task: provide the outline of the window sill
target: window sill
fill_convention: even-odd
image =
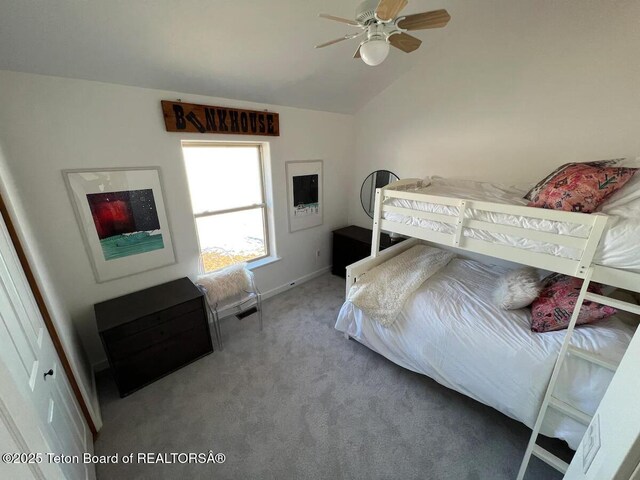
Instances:
[[[281,260],[281,257],[275,256],[269,256],[255,261],[248,262],[247,268],[250,270],[253,270],[276,262]]]

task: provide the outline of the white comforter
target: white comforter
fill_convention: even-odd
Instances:
[[[610,214],[607,227],[594,258],[595,264],[640,272],[640,255],[635,245],[640,235],[640,220],[635,213],[625,217],[616,210],[616,214]],[[479,182],[431,177],[431,185],[419,191],[429,194],[515,205],[525,205],[529,202],[524,199],[525,189]],[[555,222],[526,217],[466,209],[465,217],[496,223],[518,226],[529,229],[570,235],[583,238],[588,236],[588,228],[582,225],[560,222]],[[468,237],[517,247],[523,249],[574,259],[579,258],[579,252],[573,248],[481,230],[465,228],[462,233]],[[384,217],[388,220],[450,234],[454,232],[455,226],[443,223],[395,213],[385,213]],[[430,203],[400,199],[388,199],[385,203],[396,206],[449,215],[458,215],[458,208]]]
[[[553,366],[564,337],[564,332],[535,333],[530,331],[530,313],[528,309],[506,311],[493,304],[492,297],[498,275],[504,271],[501,267],[491,267],[469,260],[454,259],[411,295],[394,324],[387,328],[371,320],[349,302],[344,303],[337,320],[336,327],[401,366],[429,376],[443,385],[458,391],[532,427],[539,409]],[[594,412],[612,376],[611,372],[575,358],[568,358],[561,373],[556,392],[559,397],[588,413]],[[593,325],[576,328],[573,344],[616,362],[620,361],[633,334],[633,329],[614,317]],[[550,410],[540,433],[566,440],[572,448],[576,449],[585,430],[581,424]]]

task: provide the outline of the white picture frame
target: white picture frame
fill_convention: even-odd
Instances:
[[[286,162],[288,216],[290,233],[301,230],[316,227],[323,224],[323,160],[309,160],[307,161],[290,161]]]
[[[160,169],[156,167],[135,168],[73,169],[62,172],[96,281],[100,283],[117,279],[175,263],[175,252],[164,202]]]

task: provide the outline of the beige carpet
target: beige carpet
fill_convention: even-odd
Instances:
[[[98,465],[98,479],[428,479],[483,480],[514,479],[530,433],[529,429],[494,410],[446,388],[425,377],[401,368],[356,342],[346,340],[333,327],[344,293],[344,280],[328,274],[264,302],[264,331],[260,334],[255,315],[239,321],[232,317],[221,324],[226,347],[121,400],[107,371],[99,375],[98,382],[104,425],[96,444],[97,455],[134,454],[134,463]],[[223,464],[145,464],[137,462],[137,453],[206,453],[210,450],[226,454]],[[526,479],[561,479],[561,475],[534,458]],[[571,452],[555,440],[551,446],[561,456]]]

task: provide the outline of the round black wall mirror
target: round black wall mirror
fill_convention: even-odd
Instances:
[[[364,181],[362,185],[360,194],[362,207],[369,217],[373,218],[375,205],[375,192],[377,188],[381,188],[400,179],[399,177],[393,173],[387,170],[377,170],[369,175]]]

